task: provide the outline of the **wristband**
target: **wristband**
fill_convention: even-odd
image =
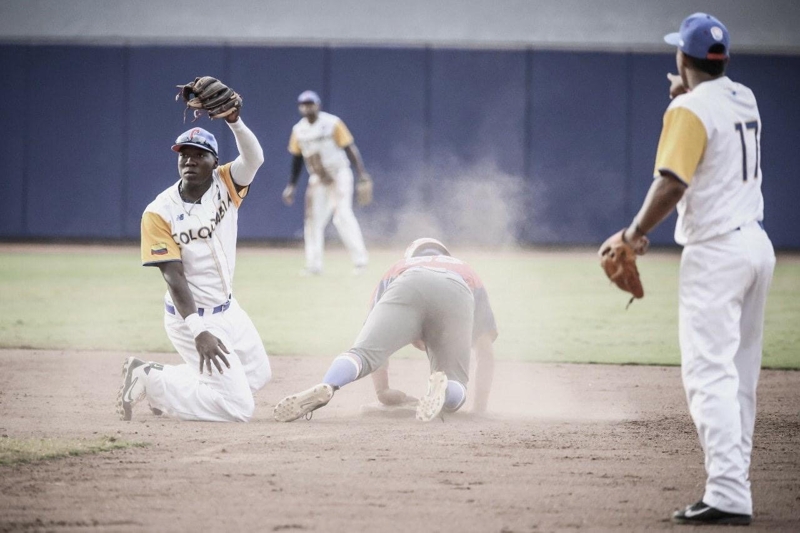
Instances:
[[[206,329],[202,318],[195,312],[191,314],[184,318],[184,322],[189,328],[192,334],[195,338],[203,332],[207,330]]]

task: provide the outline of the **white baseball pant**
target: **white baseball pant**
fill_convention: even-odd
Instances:
[[[707,478],[703,502],[722,511],[752,515],[752,502],[749,473],[756,408],[756,390],[761,364],[765,306],[775,264],[775,256],[771,241],[758,223],[754,222],[729,233],[700,243],[687,245],[682,253],[679,288],[679,336],[682,359],[682,376],[688,403],[705,455]]]
[[[230,353],[226,357],[232,368],[226,368],[222,362],[223,375],[214,367],[211,375],[199,373],[200,356],[196,349],[193,335],[180,316],[166,312],[164,320],[166,332],[174,346],[186,363],[179,365],[164,365],[163,370],[151,369],[147,377],[146,392],[150,405],[182,420],[221,421],[248,421],[252,416],[254,409],[253,393],[263,387],[271,378],[271,370],[267,354],[257,331],[251,320],[234,298],[227,310],[214,314],[204,313],[203,320],[208,330],[222,341]]]
[[[306,204],[305,208],[304,237],[306,260],[306,268],[313,272],[321,272],[323,267],[324,235],[326,226],[331,219],[352,259],[355,266],[365,266],[369,260],[361,230],[353,211],[353,195],[354,179],[351,167],[347,166],[340,169],[335,175],[334,184],[324,185],[315,173],[310,176],[305,198]]]

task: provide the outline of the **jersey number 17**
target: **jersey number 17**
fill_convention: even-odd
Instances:
[[[737,123],[735,126],[736,131],[738,131],[740,137],[742,149],[743,167],[743,181],[747,181],[748,177],[747,152],[747,144],[745,136],[745,130],[753,130],[754,135],[755,157],[755,168],[753,176],[754,180],[758,178],[759,162],[759,137],[758,139],[759,125],[757,120],[744,123]]]

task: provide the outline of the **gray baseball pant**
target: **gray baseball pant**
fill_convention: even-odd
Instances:
[[[461,277],[447,270],[418,267],[407,271],[393,281],[370,313],[351,351],[362,359],[363,365],[359,378],[364,377],[384,364],[394,352],[420,338],[426,343],[431,372],[442,371],[451,379],[466,385],[468,381],[474,314],[474,299],[471,291]]]

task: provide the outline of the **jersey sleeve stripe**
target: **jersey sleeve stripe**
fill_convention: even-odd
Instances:
[[[704,153],[707,142],[706,128],[698,116],[690,110],[684,107],[669,108],[664,116],[663,126],[657,152],[654,172],[655,176],[661,175],[663,169],[687,185],[691,182]]]
[[[238,208],[241,204],[243,199],[246,197],[249,190],[249,185],[241,188],[237,191],[237,188],[232,178],[231,169],[232,163],[228,163],[218,168],[220,177],[227,189],[233,201],[234,205]]]
[[[295,155],[301,155],[301,151],[297,137],[296,132],[295,134],[294,129],[291,134],[287,150],[292,154]]]
[[[333,138],[338,147],[344,148],[350,145],[354,142],[354,138],[349,130],[341,119],[336,122],[334,127],[333,134]]]
[[[181,256],[180,249],[173,239],[170,225],[159,214],[148,211],[143,214],[141,222],[141,257],[143,266],[148,266],[171,261],[181,261]]]

